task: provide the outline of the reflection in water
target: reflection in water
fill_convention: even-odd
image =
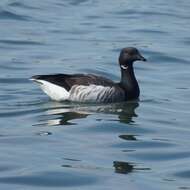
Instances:
[[[136,115],[135,110],[139,105],[140,104],[137,102],[129,102],[119,103],[98,105],[90,104],[78,104],[74,105],[72,104],[68,105],[68,104],[64,105],[64,103],[58,103],[61,105],[57,106],[59,104],[56,102],[54,106],[54,108],[52,104],[49,109],[48,107],[46,113],[48,117],[47,121],[45,122],[44,123],[50,126],[59,125],[72,125],[76,124],[71,120],[77,119],[86,118],[88,115],[100,113],[118,115],[118,119],[121,123],[125,123],[129,124],[134,122],[133,118],[137,117],[137,113]],[[122,136],[121,136],[120,138],[126,138]],[[134,136],[132,140],[135,140]],[[125,137],[128,138],[129,140],[129,137]],[[54,104],[54,102],[51,103]]]
[[[148,168],[140,167],[136,168],[132,163],[121,161],[114,161],[113,164],[114,169],[115,167],[115,171],[116,173],[125,174],[131,173],[131,172],[139,170],[137,171],[148,171],[152,169]]]
[[[77,112],[64,112],[66,113],[62,112],[64,113],[59,114],[59,118],[56,120],[60,122],[56,123],[59,125],[75,125],[75,123],[71,122],[70,121],[74,119],[85,118],[89,115],[87,114],[85,114]]]
[[[95,166],[91,165],[87,165],[77,164],[65,164],[61,165],[61,167],[66,168],[74,168],[79,169],[94,170],[99,170],[104,171],[102,170],[106,170],[109,168]]]
[[[70,104],[62,102],[63,103],[54,102],[49,103],[51,104],[45,105],[46,114],[45,116],[46,120],[44,123],[50,126],[59,125],[74,125],[78,123],[79,122],[73,122],[74,119],[81,119],[93,114],[105,114],[116,115],[118,116],[118,120],[119,122],[129,124],[134,122],[134,118],[138,116],[135,112],[136,108],[139,106],[139,102],[129,102],[109,104],[100,105],[88,104]],[[147,168],[134,168],[134,165],[128,162],[122,161],[113,161],[113,165],[115,173],[126,174],[133,172],[135,170],[147,170]],[[101,167],[88,165],[83,165],[79,163],[66,163],[60,166],[67,168],[74,168],[96,170],[107,170],[108,168]],[[137,141],[135,135],[129,134],[121,134],[118,138],[128,141]],[[65,158],[63,159],[69,162],[70,161],[81,161],[79,160]]]
[[[125,123],[130,123],[134,122],[133,119],[133,118],[139,116],[135,113],[135,109],[139,106],[139,103],[137,102],[132,102],[128,103],[122,104],[122,108],[121,106],[122,111],[119,115],[119,118],[120,122]]]
[[[134,167],[130,162],[130,164],[127,162],[119,161],[115,161],[114,160],[113,165],[115,169],[116,174],[117,173],[126,174],[131,173],[133,171]]]
[[[61,106],[63,107],[58,106],[52,107],[48,109],[48,107],[46,113],[48,116],[48,118],[46,122],[43,123],[46,124],[50,126],[63,125],[74,125],[77,124],[71,121],[75,119],[86,118],[90,113],[82,111],[82,110],[77,107],[79,106],[74,107],[73,108],[71,104],[70,108],[68,105]],[[56,101],[55,105],[59,104]]]
[[[52,135],[52,133],[47,131],[39,131],[41,132],[37,132],[36,135],[43,136]]]
[[[125,135],[119,135],[119,139],[120,138],[124,140],[132,141],[136,141],[137,140],[135,136],[133,135],[123,134]]]
[[[134,168],[134,167],[135,166],[130,163],[122,161],[114,161],[113,164],[114,170],[115,168],[115,173],[126,174],[133,172]],[[76,164],[65,164],[61,165],[61,167],[68,168],[75,168],[95,170],[108,170],[109,168],[100,167],[96,166],[86,165],[78,164],[74,163]]]
[[[113,161],[113,166],[115,174],[116,173],[122,174],[126,174],[131,173],[138,170],[139,171],[146,171],[144,170],[149,171],[150,169],[151,168],[146,168],[140,167],[136,168],[134,164],[128,162],[122,161]],[[99,170],[104,171],[112,169],[113,168],[108,168],[100,166],[88,165],[86,165],[79,163],[81,161],[79,160],[68,159],[68,160],[65,161],[72,161],[72,164],[71,162],[67,163],[61,165],[61,167],[66,168],[75,168],[80,169],[95,170]]]

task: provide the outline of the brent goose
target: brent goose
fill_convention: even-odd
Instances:
[[[99,103],[114,102],[129,101],[127,100],[138,99],[140,92],[137,80],[136,80],[133,68],[133,63],[138,60],[147,61],[139,52],[136,48],[132,47],[122,48],[119,58],[119,63],[121,71],[121,81],[118,83],[112,82],[114,81],[108,79],[101,76],[97,76],[92,74],[65,74],[43,75],[37,75],[32,77],[31,79],[39,84],[42,90],[52,99],[58,101],[69,100],[67,101],[86,102]]]

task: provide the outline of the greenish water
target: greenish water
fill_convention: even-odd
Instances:
[[[134,0],[124,1],[76,0],[34,1],[24,0],[2,0],[0,4],[0,68],[1,72],[0,81],[0,189],[88,189],[97,190],[114,189],[159,190],[190,189],[190,143],[189,139],[190,133],[189,125],[190,117],[190,55],[189,51],[190,43],[190,3],[184,0],[162,1]],[[148,60],[148,63],[135,63],[135,70],[141,90],[140,100],[126,103],[108,104],[81,104],[51,101],[38,87],[28,80],[32,75],[54,73],[93,73],[102,75],[116,81],[120,81],[120,73],[117,61],[120,49],[127,46],[136,46]]]

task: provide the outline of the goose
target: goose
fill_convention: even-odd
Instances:
[[[121,72],[121,78],[120,82],[115,82],[111,80],[104,77],[92,74],[60,74],[42,75],[38,75],[32,76],[31,80],[37,83],[46,94],[52,99],[56,101],[70,101],[86,103],[106,103],[127,101],[139,98],[140,92],[139,86],[135,76],[133,65],[134,61],[146,61],[146,60],[135,47],[126,47],[121,50],[119,57],[119,64]]]

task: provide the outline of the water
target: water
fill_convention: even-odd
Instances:
[[[52,1],[24,0],[1,0],[0,5],[0,68],[1,72],[0,81],[0,189],[12,189],[92,189],[133,189],[137,190],[184,189],[190,189],[190,159],[189,141],[190,91],[189,87],[190,75],[190,55],[189,51],[190,43],[190,26],[189,1],[172,0],[167,1],[129,0],[106,1],[94,0],[56,0]],[[135,63],[135,70],[141,89],[140,101],[104,105],[67,103],[60,103],[52,101],[33,83],[27,79],[35,74],[59,73],[93,73],[102,75],[117,81],[120,79],[120,73],[117,63],[118,55],[121,48],[128,46],[136,46],[149,61],[145,63]]]

